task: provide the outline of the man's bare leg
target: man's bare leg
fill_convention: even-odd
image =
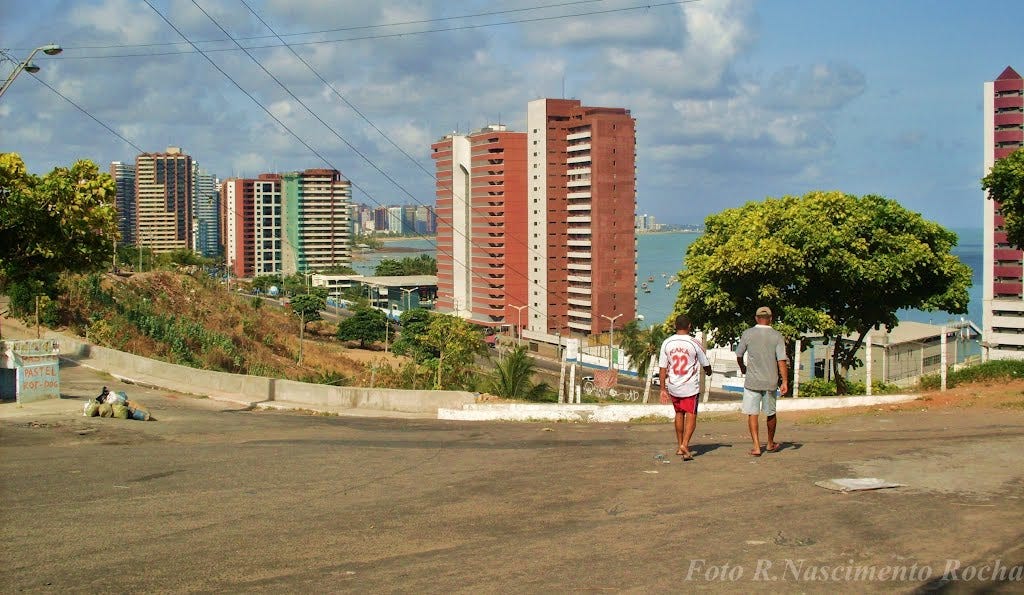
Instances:
[[[753,448],[750,452],[751,455],[756,456],[760,456],[761,452],[759,437],[759,431],[758,427],[759,415],[748,415],[748,427],[753,443]]]
[[[683,456],[686,461],[693,457],[689,447],[690,440],[695,430],[696,422],[696,413],[692,413],[685,416],[684,427],[684,436],[681,444],[681,448],[684,452]]]
[[[677,439],[678,448],[676,454],[679,455],[685,455],[687,451],[684,447],[684,412],[675,412],[674,426]]]
[[[767,446],[767,450],[773,452],[779,449],[779,445],[774,441],[777,420],[775,415],[771,415],[766,418],[767,433],[768,437]]]

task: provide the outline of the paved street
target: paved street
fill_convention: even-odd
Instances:
[[[700,455],[686,464],[674,456],[669,424],[593,425],[350,418],[241,410],[236,405],[126,385],[79,367],[61,371],[66,399],[39,404],[0,403],[0,516],[4,560],[0,580],[5,592],[316,592],[375,591],[430,592],[658,592],[700,590],[716,592],[906,592],[936,583],[952,559],[974,570],[974,580],[946,584],[954,592],[1024,590],[1024,581],[1000,583],[976,580],[987,564],[1024,565],[1024,411],[986,406],[812,414],[780,421],[780,438],[788,445],[782,452],[751,458],[739,416],[703,417],[694,442]],[[146,422],[80,417],[82,402],[106,383],[147,404],[158,421]],[[878,477],[906,484],[902,488],[845,494],[818,488],[813,482],[836,477]],[[875,580],[845,580],[859,568],[871,569]],[[879,580],[902,568],[902,581]]]

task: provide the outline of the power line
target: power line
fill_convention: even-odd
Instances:
[[[137,145],[129,140],[92,114],[56,89],[37,76],[33,76],[34,79],[46,87],[87,116],[127,144],[139,151],[140,154],[146,152]]]
[[[282,42],[297,59],[305,65],[307,69],[315,75],[320,82],[326,86],[340,99],[395,148],[410,161],[431,178],[435,185],[439,182],[434,173],[430,172],[418,161],[401,147],[373,122],[360,110],[346,98],[293,48],[280,37],[276,38]],[[508,246],[512,241],[516,242],[528,252],[536,256],[542,256],[531,248],[527,242],[522,238],[518,237],[509,237],[506,233],[505,240]],[[240,0],[242,3],[259,22],[270,31],[276,35],[274,29],[244,0]],[[462,230],[457,230],[454,225],[450,225],[454,233],[457,233],[472,243],[473,239],[470,237],[466,237]],[[410,193],[406,192],[416,203],[422,206],[427,206],[420,202],[414,197]],[[443,189],[454,193],[454,189],[447,187],[443,187]],[[366,160],[376,167],[367,157],[359,153]],[[311,109],[303,104],[303,106],[312,113]],[[528,279],[528,275],[523,274],[523,277]],[[478,243],[477,248],[483,248]],[[470,197],[462,197],[467,200]],[[396,182],[396,186],[400,187]]]
[[[323,161],[327,166],[336,171],[339,169],[330,162],[330,161],[314,148],[310,145],[289,127],[283,122],[278,118],[275,115],[250,93],[243,88],[226,72],[221,68],[204,52],[197,47],[193,42],[189,40],[187,36],[179,29],[164,15],[151,4],[149,0],[142,0],[155,12],[173,29],[184,39],[191,45],[209,62],[222,74],[227,78],[240,90],[255,103],[266,113],[272,118],[282,127],[286,130],[301,143]],[[380,206],[383,206],[368,192],[353,181],[349,179],[349,182],[353,188],[360,190],[368,198],[372,201]],[[296,97],[279,81],[273,75],[268,72],[268,76],[269,75],[277,81],[279,85],[282,85],[289,94],[293,96],[301,104],[302,102]],[[251,57],[255,62],[263,68],[261,64],[255,58],[250,55],[250,59]],[[216,24],[217,24],[215,19],[214,19],[204,11],[203,12]],[[455,260],[454,256],[450,255],[446,255],[453,259],[454,262]],[[410,194],[409,196],[415,200],[415,198]],[[375,167],[377,166],[371,162],[370,163]],[[203,9],[196,4],[201,10]],[[400,189],[401,187],[399,184],[398,186]],[[353,150],[356,149],[352,146]],[[363,155],[364,159],[367,158]],[[217,27],[220,27],[219,23]],[[308,106],[306,109],[309,110]],[[328,126],[329,129],[333,130]],[[267,70],[264,68],[265,72]],[[306,106],[303,104],[304,108]],[[195,3],[195,0],[192,1]]]
[[[702,0],[678,0],[674,1],[639,5],[621,8],[581,12],[563,15],[512,20],[495,23],[476,24],[430,29],[419,31],[372,35],[339,39],[295,42],[289,45],[296,46],[313,45],[404,37],[426,34],[478,29],[491,27],[558,20],[576,17],[618,13],[680,5],[697,2]],[[179,55],[207,52],[235,52],[239,48],[213,48],[202,51],[194,42],[188,41],[193,50],[83,56],[61,56],[59,60],[82,60]],[[243,49],[265,49],[282,47],[278,44],[247,46]]]
[[[247,41],[261,39],[304,36],[349,31],[376,29],[429,23],[533,11],[582,4],[590,4],[606,0],[574,0],[559,3],[463,15],[387,23],[372,25],[362,25],[303,32],[239,37],[203,40],[195,40],[196,44],[213,43],[231,41]],[[152,42],[154,43],[130,44],[93,45],[64,47],[64,50],[135,48],[182,45],[184,42]],[[33,48],[13,48],[17,50],[29,51]]]
[[[235,40],[235,42],[257,66],[270,77],[286,92],[305,109],[319,122],[367,163],[394,185],[408,196],[412,201],[421,206],[426,206],[396,180],[386,172],[371,159],[346,139],[304,102],[298,97],[283,83],[274,75],[250,52]],[[216,26],[226,35],[230,38],[230,35],[217,20],[198,4],[197,0],[192,0],[193,4]],[[453,263],[457,263],[471,273],[482,279],[486,279],[483,276],[472,272],[471,266],[470,268],[467,263],[460,262],[451,254],[444,253],[451,258]],[[472,237],[468,236],[461,230],[452,225],[453,233],[457,233],[470,243],[474,243]],[[350,180],[353,187],[357,188],[379,206],[384,206],[377,201],[368,193],[362,188]],[[325,83],[329,85],[307,62],[300,57],[298,58]],[[246,4],[246,6],[270,31],[274,30]],[[524,271],[515,270],[514,272],[528,281],[528,274]],[[376,130],[386,138],[388,138],[384,132],[370,122]],[[368,122],[370,121],[360,112],[356,110]],[[479,244],[475,244],[479,248],[483,248]],[[402,151],[407,156],[412,159],[408,154]],[[435,249],[439,249],[438,248],[435,241]],[[294,54],[294,49],[289,48]],[[391,141],[393,145],[397,147],[393,141]],[[356,108],[349,103],[350,107]],[[331,168],[338,169],[332,165]]]

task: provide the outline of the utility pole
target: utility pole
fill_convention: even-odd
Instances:
[[[609,353],[608,370],[612,370],[612,363],[614,352],[614,321],[624,314],[620,313],[612,317],[605,315],[600,316],[610,321]]]

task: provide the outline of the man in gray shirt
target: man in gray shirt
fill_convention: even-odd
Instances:
[[[788,358],[786,354],[784,336],[771,327],[772,311],[763,305],[756,310],[755,317],[757,324],[743,332],[736,349],[737,359],[741,372],[745,375],[742,410],[748,417],[748,426],[754,448],[748,453],[752,456],[762,456],[758,430],[758,418],[761,411],[765,412],[768,437],[765,451],[777,452],[781,446],[775,441],[776,419],[776,392],[778,388],[784,395],[788,390]]]

